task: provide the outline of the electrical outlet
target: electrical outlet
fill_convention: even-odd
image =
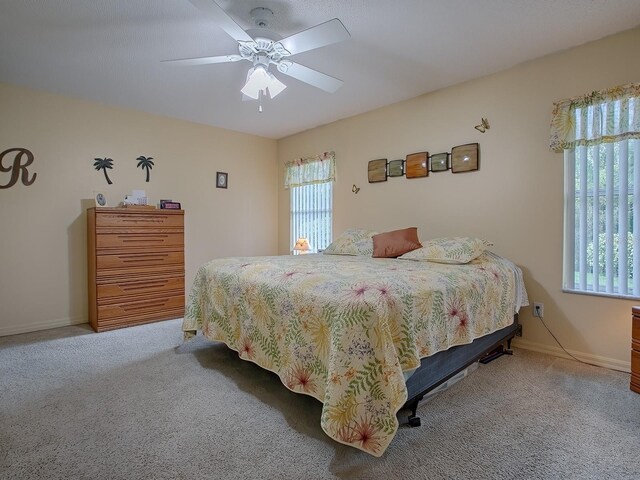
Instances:
[[[534,317],[543,318],[544,316],[544,304],[539,302],[535,302],[533,305],[533,315]]]

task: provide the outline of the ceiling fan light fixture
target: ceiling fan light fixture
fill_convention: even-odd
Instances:
[[[266,89],[268,85],[269,77],[267,72],[263,65],[257,65],[249,71],[247,82],[241,90],[243,94],[254,99],[258,99],[260,91]]]
[[[273,74],[269,72],[270,82],[268,86],[269,93],[271,98],[274,98],[286,88],[286,85],[277,79]]]
[[[265,95],[268,88],[270,97],[273,98],[283,91],[287,87],[281,82],[260,63],[249,71],[247,81],[241,91],[245,95],[254,99],[258,99],[261,91]]]

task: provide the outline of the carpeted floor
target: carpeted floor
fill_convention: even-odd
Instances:
[[[290,393],[273,374],[241,360],[224,346],[197,339],[183,345],[179,320],[96,334],[84,325],[0,338],[0,479],[341,479],[493,479],[497,478],[534,479],[640,479],[640,395],[629,391],[629,375],[521,350],[483,366],[448,390],[421,405],[422,428],[401,428],[386,453],[379,459],[330,440],[319,427],[320,404],[312,398]]]

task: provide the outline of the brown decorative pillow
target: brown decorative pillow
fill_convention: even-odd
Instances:
[[[422,247],[417,236],[417,226],[404,229],[381,233],[373,236],[373,257],[378,258],[394,258],[411,251]]]

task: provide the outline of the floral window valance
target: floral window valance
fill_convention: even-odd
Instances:
[[[553,116],[551,126],[551,139],[550,146],[553,151],[559,152],[579,146],[587,146],[602,143],[609,143],[629,139],[640,139],[640,83],[630,84],[569,99],[554,103]]]
[[[289,162],[285,165],[285,188],[296,187],[311,184],[325,183],[331,181],[335,181],[336,176],[335,157],[333,150],[314,157],[296,159]]]

